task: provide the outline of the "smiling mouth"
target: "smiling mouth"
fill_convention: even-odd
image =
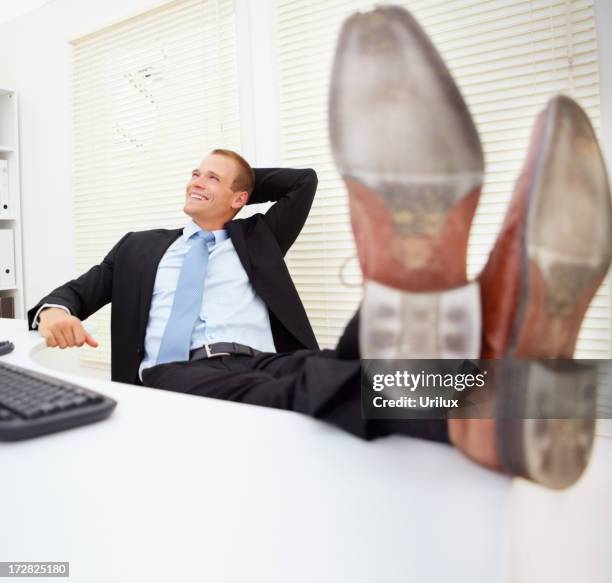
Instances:
[[[201,201],[205,201],[209,200],[209,197],[203,194],[195,193],[191,192],[193,193],[189,193],[188,198],[191,200]]]

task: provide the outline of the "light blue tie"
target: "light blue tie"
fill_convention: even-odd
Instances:
[[[191,237],[193,241],[191,247],[185,256],[178,280],[170,315],[163,334],[156,364],[188,360],[193,329],[199,316],[203,296],[204,284],[208,262],[208,243],[215,242],[215,237],[212,233],[205,231],[198,231]]]

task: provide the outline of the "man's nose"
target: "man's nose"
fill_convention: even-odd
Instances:
[[[197,177],[195,177],[192,181],[192,185],[202,188],[204,188],[204,183],[205,185],[204,178],[201,176]]]

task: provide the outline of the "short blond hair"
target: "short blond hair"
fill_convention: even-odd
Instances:
[[[212,155],[221,155],[230,158],[236,162],[238,168],[236,177],[232,183],[231,187],[234,192],[241,191],[246,191],[250,197],[255,185],[255,173],[250,165],[241,155],[234,151],[227,149],[215,149],[209,153]]]

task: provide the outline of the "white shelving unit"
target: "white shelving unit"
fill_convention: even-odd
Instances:
[[[25,318],[23,279],[21,203],[20,186],[19,143],[18,128],[18,109],[17,96],[13,90],[0,88],[0,180],[2,180],[2,172],[6,169],[8,176],[8,190],[4,189],[4,195],[0,182],[0,298],[13,297],[15,318]]]

